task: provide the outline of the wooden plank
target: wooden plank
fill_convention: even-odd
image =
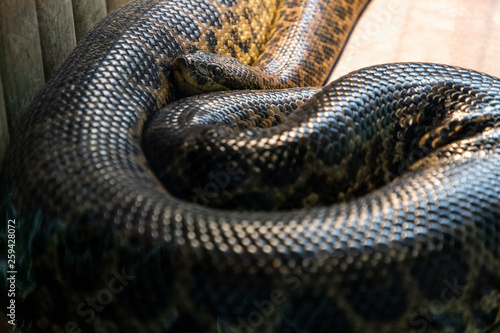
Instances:
[[[5,154],[9,141],[9,135],[7,122],[7,118],[4,100],[2,80],[0,75],[0,171],[2,165]]]
[[[74,21],[76,37],[77,42],[98,22],[107,14],[106,4],[106,0],[72,0]]]
[[[130,2],[130,0],[107,0],[107,8],[108,12],[109,12],[122,5],[126,3]]]
[[[500,77],[500,64],[498,60],[500,45],[497,41],[500,34],[500,2],[493,0],[476,1],[472,0],[430,0],[412,1],[390,0],[377,0],[370,3],[357,25],[331,77],[333,79],[359,68],[382,63],[415,61],[420,62],[433,62],[459,66],[476,70]]]
[[[12,124],[16,122],[20,113],[45,82],[42,64],[42,58],[36,13],[35,0],[0,0],[0,7],[0,52],[0,72],[2,73],[5,101],[5,105],[9,127],[12,131]]]
[[[39,25],[40,40],[43,59],[43,64],[45,79],[48,80],[73,49],[76,45],[76,38],[74,24],[72,2],[71,0],[36,0],[37,17]]]

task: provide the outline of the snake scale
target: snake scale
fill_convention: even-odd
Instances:
[[[2,173],[2,216],[16,217],[17,283],[17,321],[25,332],[485,332],[499,322],[500,292],[500,80],[474,71],[436,64],[389,64],[362,69],[341,78],[324,88],[291,88],[318,86],[324,82],[367,0],[137,0],[119,8],[94,27],[36,97],[17,125]],[[230,56],[261,71],[285,90],[221,92],[181,99],[172,76],[174,58],[198,50]],[[201,67],[212,78],[220,75],[218,64]],[[1,297],[3,312],[8,302],[5,291]],[[186,84],[208,84],[207,77]]]

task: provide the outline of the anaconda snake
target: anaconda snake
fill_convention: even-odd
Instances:
[[[500,254],[500,128],[500,80],[487,75],[448,66],[428,64],[392,64],[360,70],[332,83],[282,122],[282,117],[316,90],[310,88],[261,94],[254,102],[248,92],[219,94],[214,102],[211,97],[193,98],[170,105],[170,112],[150,120],[149,149],[167,164],[155,167],[168,183],[161,186],[143,153],[141,136],[145,122],[173,97],[170,62],[193,47],[227,54],[258,66],[291,85],[308,86],[322,84],[365,1],[297,1],[183,0],[177,1],[137,0],[114,12],[91,31],[36,98],[18,126],[2,174],[3,193],[12,193],[12,205],[27,219],[18,219],[17,247],[26,249],[24,260],[18,262],[18,318],[25,319],[25,331],[63,332],[310,332],[482,332],[499,320]],[[232,197],[222,197],[222,208],[256,202],[260,208],[280,207],[274,212],[240,212],[204,207],[223,187]],[[221,109],[200,115],[188,108],[202,101]],[[261,131],[244,127],[261,121],[275,126]],[[151,139],[164,135],[171,151]],[[315,207],[284,211],[290,203]],[[194,204],[170,195],[171,191],[199,202]],[[253,193],[241,195],[237,189],[250,184]],[[214,122],[229,124],[230,129],[213,127]],[[235,110],[236,114],[221,120],[220,115]],[[164,126],[172,132],[154,134]],[[267,112],[258,105],[272,104]]]

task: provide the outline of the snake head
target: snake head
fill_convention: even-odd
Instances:
[[[247,65],[234,58],[227,56],[209,53],[201,50],[194,51],[196,52],[181,55],[173,60],[172,65],[173,74],[176,87],[180,91],[183,96],[188,96],[215,91],[228,90],[255,89],[264,89],[263,82],[263,74],[257,69]]]

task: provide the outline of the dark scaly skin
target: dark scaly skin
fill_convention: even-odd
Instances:
[[[273,91],[224,92],[181,100],[160,111],[150,122],[145,134],[147,150],[159,177],[166,181],[180,175],[180,179],[166,185],[170,191],[202,205],[264,209],[259,204],[281,205],[279,193],[285,196],[284,205],[299,198],[292,206],[323,205],[322,200],[347,202],[321,208],[297,211],[244,215],[243,227],[229,217],[218,246],[229,257],[226,269],[233,274],[218,275],[206,283],[221,293],[234,287],[232,281],[246,280],[239,271],[250,270],[245,262],[239,267],[231,256],[255,255],[261,272],[273,280],[272,288],[253,282],[265,290],[266,298],[259,298],[254,310],[272,299],[276,288],[291,297],[284,306],[274,298],[272,320],[281,320],[277,331],[336,332],[484,332],[498,320],[499,288],[500,174],[500,80],[488,75],[449,66],[411,63],[378,66],[351,73],[326,87],[281,123],[263,130],[249,127],[269,127],[258,123],[266,105],[280,114],[273,104],[279,99],[289,106],[288,97],[300,101],[317,92],[315,87]],[[213,185],[225,182],[225,174],[229,175],[226,185],[229,193],[214,193]],[[241,326],[247,328],[255,319],[250,312]],[[269,170],[264,162],[273,158],[277,169]],[[298,176],[290,180],[291,166],[299,168]],[[192,239],[196,246],[204,246],[201,237]],[[277,184],[276,178],[289,182]],[[246,196],[253,199],[247,207]],[[287,106],[285,114],[295,107]]]
[[[325,89],[297,113],[282,125],[249,139],[241,138],[250,155],[256,153],[252,139],[271,148],[282,142],[319,149],[318,155],[328,155],[308,133],[324,128],[312,118],[326,118],[337,133],[341,148],[348,156],[374,127],[388,129],[382,140],[387,145],[390,134],[418,132],[418,147],[428,148],[427,157],[408,167],[413,170],[384,187],[360,198],[331,206],[284,212],[239,213],[206,208],[171,197],[153,175],[142,153],[141,138],[144,121],[163,104],[171,101],[171,88],[167,75],[171,59],[193,46],[210,51],[221,50],[273,73],[285,76],[295,85],[316,85],[324,81],[328,69],[340,47],[344,37],[362,4],[346,18],[352,0],[320,10],[313,7],[321,2],[306,1],[313,10],[302,19],[292,16],[301,11],[299,5],[290,1],[291,19],[278,22],[270,43],[257,61],[259,46],[249,46],[229,28],[233,15],[221,18],[221,28],[213,29],[215,14],[206,12],[209,4],[145,1],[135,2],[110,15],[88,35],[58,73],[40,93],[18,128],[2,174],[3,191],[13,191],[13,201],[24,214],[42,208],[43,218],[34,217],[18,234],[30,241],[31,277],[24,280],[27,297],[25,307],[19,307],[19,316],[35,320],[24,328],[28,331],[70,331],[79,328],[86,332],[187,332],[244,331],[315,332],[395,332],[440,331],[445,327],[461,332],[492,325],[498,314],[500,189],[499,133],[498,122],[499,80],[482,74],[438,65],[392,65],[360,71]],[[390,164],[398,166],[397,153],[404,149],[401,138],[390,152],[394,160],[369,155],[368,160],[380,175],[391,175]],[[284,36],[296,36],[295,31],[319,33],[325,29],[333,40],[298,38],[321,44],[300,48]],[[339,13],[340,20],[315,27],[318,13]],[[340,162],[339,174],[358,170],[358,166]],[[274,16],[245,14],[241,17],[268,17],[255,26],[264,27]],[[410,125],[424,120],[428,134],[421,133]],[[427,305],[442,306],[443,314],[432,313]],[[252,2],[238,8],[258,9],[264,7]],[[427,115],[442,115],[435,125]],[[297,55],[297,61],[288,62],[287,54]],[[294,28],[289,21],[306,23]],[[278,129],[286,134],[275,140]],[[29,288],[31,280],[36,282],[33,292]],[[225,146],[224,140],[213,147]]]

